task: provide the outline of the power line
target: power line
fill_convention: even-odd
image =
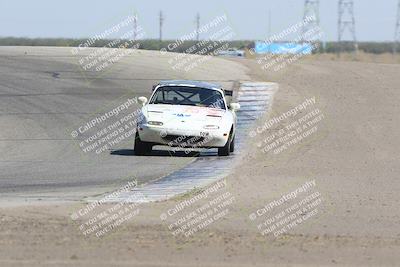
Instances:
[[[338,41],[339,45],[338,54],[342,53],[344,42],[344,37],[346,33],[346,29],[350,33],[352,45],[354,46],[354,51],[357,52],[358,50],[358,46],[356,36],[355,20],[354,13],[354,0],[339,0],[338,7]]]

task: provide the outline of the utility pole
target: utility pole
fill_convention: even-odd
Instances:
[[[309,36],[307,36],[307,32],[313,32],[313,30],[319,29],[320,22],[319,9],[319,0],[305,0],[304,8],[303,23],[302,34],[301,39],[303,43],[308,41],[317,41],[312,38],[312,35],[311,38],[313,40],[310,40]]]
[[[200,32],[199,34],[200,28],[200,15],[201,14],[197,13],[196,18],[196,41],[199,42],[200,38]]]
[[[399,52],[400,40],[400,0],[399,0],[398,5],[397,15],[395,27],[395,34],[393,50],[394,53],[398,53]]]
[[[137,22],[137,16],[135,13],[133,20],[134,34],[133,33],[134,37],[133,35],[133,41],[136,41],[137,39],[138,29],[137,25],[138,27]]]
[[[162,42],[162,30],[164,19],[162,11],[160,11],[159,16],[159,41]]]
[[[269,9],[268,14],[268,38],[271,38],[271,9]]]
[[[354,11],[354,1],[352,0],[339,0],[338,7],[338,43],[339,47],[338,49],[338,53],[339,57],[342,51],[343,47],[343,44],[344,36],[347,29],[351,35],[352,40],[351,41],[354,47],[354,51],[356,54],[358,50],[358,46],[356,38],[355,22]]]

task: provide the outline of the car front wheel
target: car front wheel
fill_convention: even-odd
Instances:
[[[235,136],[233,136],[230,147],[230,151],[231,153],[234,152],[235,148]]]
[[[218,148],[218,156],[229,156],[231,151],[232,152],[233,152],[234,146],[234,136],[232,139],[231,136],[228,139],[228,140],[224,147]],[[232,147],[233,144],[233,149]]]
[[[150,153],[152,149],[152,145],[149,143],[141,141],[139,135],[137,131],[135,137],[135,142],[134,147],[135,155],[137,155],[142,156]]]

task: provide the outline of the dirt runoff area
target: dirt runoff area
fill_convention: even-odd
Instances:
[[[246,152],[228,177],[208,188],[168,201],[159,203],[116,206],[89,207],[82,203],[64,203],[22,204],[0,208],[0,266],[282,266],[398,266],[400,259],[400,181],[399,127],[400,101],[400,65],[354,62],[313,61],[305,60],[290,65],[277,72],[270,70],[262,70],[255,60],[239,60],[246,65],[253,80],[280,83],[269,114],[259,120],[249,136]],[[126,220],[101,231],[92,229],[91,213],[95,212],[100,220],[106,219],[109,211],[131,214]],[[295,108],[309,102],[305,108]]]

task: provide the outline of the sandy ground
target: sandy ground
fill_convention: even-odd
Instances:
[[[173,236],[167,225],[174,222],[174,217],[168,217],[166,221],[161,221],[159,217],[180,202],[192,198],[195,193],[165,202],[139,205],[140,213],[132,219],[101,238],[83,236],[78,228],[83,221],[72,221],[70,215],[85,205],[81,203],[69,204],[20,205],[0,209],[0,266],[397,266],[400,259],[399,200],[398,194],[400,187],[398,180],[399,168],[398,140],[399,106],[400,65],[353,62],[305,61],[294,64],[279,72],[262,71],[253,60],[238,60],[248,67],[248,73],[254,81],[277,81],[281,85],[274,99],[272,110],[256,125],[261,126],[269,117],[278,116],[309,98],[315,97],[317,106],[324,115],[316,133],[288,150],[276,155],[263,153],[257,144],[263,141],[267,135],[286,126],[281,124],[249,140],[248,151],[226,180],[227,184],[223,191],[216,192],[210,198],[227,191],[235,199],[226,216],[187,238],[183,235]],[[249,215],[280,196],[294,190],[306,182],[315,179],[316,189],[323,200],[316,215],[276,238],[272,235],[262,236]],[[191,205],[191,210],[202,206],[206,200],[202,199]]]

